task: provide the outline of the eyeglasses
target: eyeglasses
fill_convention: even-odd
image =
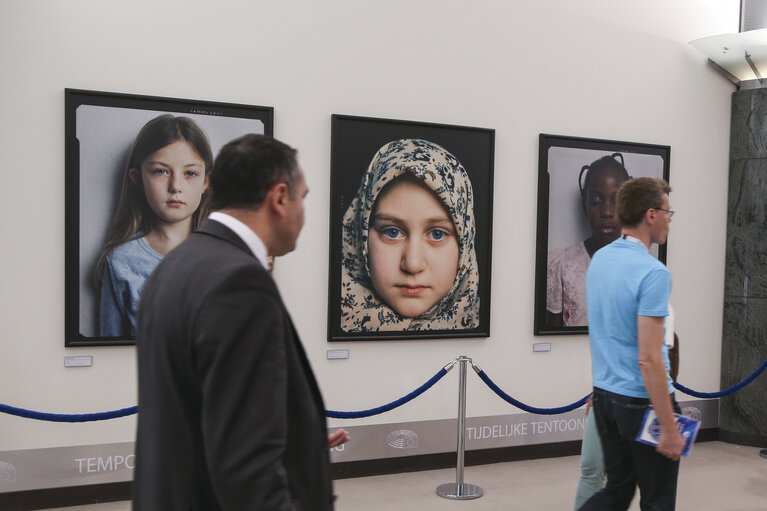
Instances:
[[[669,219],[673,217],[675,213],[675,211],[669,209],[659,208],[653,208],[653,209],[662,211],[666,212]]]

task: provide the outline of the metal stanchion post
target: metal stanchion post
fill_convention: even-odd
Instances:
[[[436,491],[439,496],[450,499],[462,500],[475,499],[483,496],[483,490],[478,486],[464,482],[464,462],[465,440],[466,392],[466,381],[467,365],[471,360],[469,357],[461,356],[457,359],[460,364],[459,381],[458,421],[456,483],[446,483],[437,487]]]

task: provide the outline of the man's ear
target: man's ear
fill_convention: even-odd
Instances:
[[[285,216],[287,202],[289,198],[287,183],[278,183],[269,190],[267,197],[270,206],[275,212],[281,216]]]

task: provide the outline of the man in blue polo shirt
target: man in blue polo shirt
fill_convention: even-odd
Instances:
[[[648,251],[652,243],[666,243],[672,214],[669,203],[670,187],[663,179],[639,178],[626,182],[617,193],[618,214],[622,224],[622,237],[597,252],[593,257],[587,273],[586,286],[588,318],[594,388],[593,409],[603,448],[607,485],[583,505],[580,510],[627,510],[638,485],[641,509],[674,510],[679,459],[685,443],[676,426],[674,414],[679,408],[674,398],[667,347],[664,342],[664,318],[669,314],[668,305],[671,288],[671,276],[667,268]],[[657,448],[635,441],[649,403],[655,408],[661,430]]]

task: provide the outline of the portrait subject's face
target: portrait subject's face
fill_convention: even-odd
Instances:
[[[590,182],[586,192],[586,212],[592,231],[592,235],[601,246],[609,244],[620,236],[621,224],[617,214],[616,198],[618,190],[625,180],[617,169],[607,168],[601,170]]]
[[[141,164],[141,169],[131,169],[131,179],[137,184],[141,183],[148,203],[161,222],[174,223],[190,219],[199,206],[202,195],[208,185],[204,161],[189,143],[183,140],[179,140],[162,148],[148,156]]]
[[[410,181],[394,182],[391,188],[379,197],[371,218],[368,245],[369,265],[374,289],[389,306],[402,316],[415,317],[427,311],[448,293],[456,277],[459,254],[459,250],[455,227],[451,218],[432,190]]]

